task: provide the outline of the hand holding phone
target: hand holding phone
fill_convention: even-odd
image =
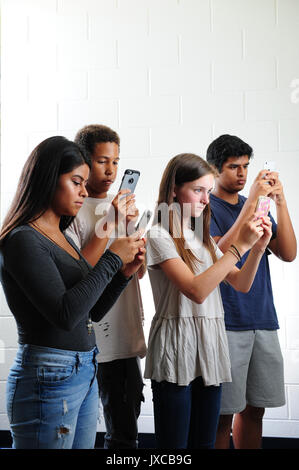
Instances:
[[[264,166],[264,170],[267,170],[268,172],[272,172],[276,170],[276,165],[275,161],[265,161]],[[266,179],[267,179],[267,173],[266,173],[263,178]],[[267,184],[274,184],[269,181],[267,181]]]

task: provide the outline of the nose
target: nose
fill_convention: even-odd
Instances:
[[[113,174],[114,170],[114,167],[112,162],[110,163],[108,163],[106,167],[105,174],[109,175]]]
[[[201,193],[201,201],[202,203],[207,204],[209,203],[209,193],[205,190],[204,189]]]
[[[238,167],[238,177],[244,177],[244,176],[246,172],[246,171],[243,167],[239,166],[241,167]]]
[[[88,192],[86,188],[85,184],[82,184],[80,187],[81,191],[80,189],[80,196],[85,198],[86,197],[88,196]]]

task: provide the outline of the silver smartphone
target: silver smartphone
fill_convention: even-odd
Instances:
[[[150,210],[145,210],[142,215],[139,221],[135,227],[135,231],[141,230],[144,234],[147,230],[150,222],[151,221],[152,213]]]

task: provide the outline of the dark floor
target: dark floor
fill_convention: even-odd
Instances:
[[[263,442],[262,449],[295,449],[299,450],[299,438],[276,438],[264,437]],[[140,433],[139,436],[139,449],[155,449],[155,439],[153,434]],[[0,431],[0,449],[7,448],[11,448],[11,439],[9,431]],[[96,448],[103,448],[103,443],[104,433],[97,433]]]

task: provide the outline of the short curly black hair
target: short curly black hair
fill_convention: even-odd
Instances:
[[[246,143],[238,137],[226,134],[220,136],[211,143],[208,148],[206,158],[208,162],[216,167],[219,173],[221,173],[223,164],[231,157],[240,157],[245,155],[249,157],[249,159],[253,157],[253,149]]]
[[[74,141],[86,152],[89,157],[91,157],[94,151],[94,148],[97,143],[102,143],[113,142],[120,147],[120,138],[118,134],[113,130],[107,126],[99,124],[92,124],[85,126],[77,132]]]

